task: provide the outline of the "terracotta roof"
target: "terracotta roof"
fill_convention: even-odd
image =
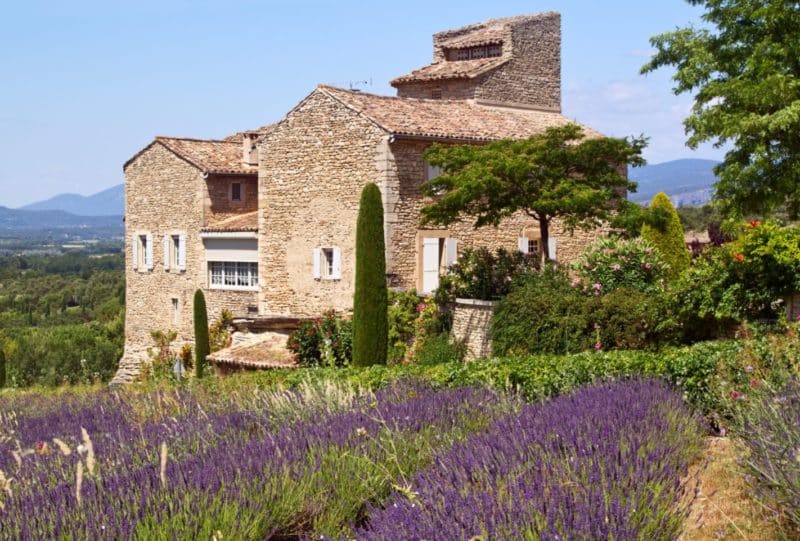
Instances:
[[[321,85],[319,90],[366,117],[386,131],[396,135],[428,138],[485,141],[506,138],[526,138],[539,133],[550,127],[561,126],[574,122],[559,113],[520,108],[487,106],[464,100],[431,100],[380,96]],[[584,126],[584,133],[589,137],[600,137],[600,133]]]
[[[285,348],[286,336],[282,336],[277,333],[263,333],[263,335],[257,335],[245,342],[216,352],[208,356],[209,360],[217,364],[222,364],[238,366],[249,368],[293,368],[297,366],[293,359],[293,354]]]
[[[244,165],[242,147],[240,142],[213,140],[205,140],[157,136],[154,140],[163,145],[180,157],[204,172],[218,174],[257,174],[257,166]]]
[[[239,132],[226,136],[222,141],[229,142],[234,142],[241,143],[244,134],[254,133],[258,133],[259,135],[263,135],[270,132],[274,127],[277,123],[273,123],[251,130],[247,130]]]
[[[204,232],[239,232],[243,231],[254,232],[258,232],[258,211],[252,211],[243,214],[230,217],[215,223],[211,223],[200,230]]]
[[[478,59],[457,61],[443,61],[434,63],[413,71],[410,73],[396,78],[389,83],[394,86],[408,82],[414,82],[451,79],[470,79],[496,68],[508,62],[511,57],[494,57]]]
[[[470,32],[468,34],[448,39],[444,39],[440,41],[439,45],[445,48],[461,48],[502,43],[507,24],[501,19],[492,24],[487,25]]]

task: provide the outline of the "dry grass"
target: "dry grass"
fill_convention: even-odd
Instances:
[[[703,461],[693,467],[692,475],[696,475],[699,493],[691,506],[690,515],[686,522],[681,541],[702,541],[723,539],[757,541],[770,541],[781,538],[780,529],[776,523],[749,494],[750,490],[737,463],[743,451],[735,442],[728,438],[707,437]]]

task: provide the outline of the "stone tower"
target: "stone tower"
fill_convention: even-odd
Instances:
[[[391,83],[397,90],[399,97],[434,99],[474,100],[479,103],[520,107],[559,112],[561,108],[560,69],[560,15],[554,11],[532,15],[488,20],[484,22],[438,33],[433,36],[433,63],[395,79]]]

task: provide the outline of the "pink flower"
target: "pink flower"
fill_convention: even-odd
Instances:
[[[751,373],[755,370],[754,369],[752,365],[749,365],[745,367],[744,370],[746,373]]]
[[[618,264],[614,264],[612,268],[613,268],[614,271],[619,271],[621,268],[622,267]]]
[[[759,386],[759,382],[757,379],[753,378],[754,379],[751,379],[749,383],[752,388],[755,388]]]
[[[416,308],[417,312],[421,312],[427,308],[427,305],[424,303],[419,303]]]
[[[648,262],[649,263],[645,263],[644,268],[648,270],[650,270],[652,268],[652,264]]]
[[[597,291],[601,290],[602,288],[602,284],[600,283],[594,283],[593,285],[593,289]]]
[[[602,347],[601,342],[599,341],[597,341],[594,346],[594,348],[596,351],[600,351]]]
[[[579,286],[581,284],[581,280],[578,278],[574,278],[571,283],[571,287],[575,288]]]
[[[740,395],[741,396],[739,392],[735,390],[731,391],[731,398],[733,398],[735,400],[739,399]]]

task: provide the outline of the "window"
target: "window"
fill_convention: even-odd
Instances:
[[[163,237],[163,252],[164,270],[168,272],[171,268],[182,272],[186,270],[186,234],[170,234]]]
[[[434,166],[426,162],[426,181],[430,181],[441,175],[444,172],[442,168],[438,166]],[[446,189],[440,187],[434,190],[433,194],[437,196],[445,194]]]
[[[231,187],[231,201],[242,202],[242,197],[241,182],[232,182]]]
[[[180,315],[179,312],[179,302],[178,298],[171,298],[172,316],[172,324],[178,324]]]
[[[431,91],[431,99],[442,99],[442,91],[441,87],[434,87]]]
[[[418,256],[418,291],[423,294],[432,293],[439,285],[439,278],[451,266],[457,262],[458,244],[457,239],[450,237],[447,231],[425,231],[419,233]]]
[[[257,263],[251,262],[233,262],[213,261],[209,263],[209,280],[210,288],[215,289],[242,289],[251,290],[258,288],[258,270]]]
[[[448,61],[460,61],[485,58],[498,57],[502,56],[502,44],[494,44],[492,45],[485,45],[452,49],[447,50],[446,56]]]
[[[150,271],[153,267],[153,256],[152,235],[149,233],[139,233],[134,235],[131,240],[132,254],[132,265],[134,269],[143,272]]]
[[[341,252],[339,247],[331,246],[333,247],[322,247],[314,249],[313,258],[313,275],[315,280],[337,280],[341,279]]]
[[[531,254],[539,254],[540,252],[540,239],[528,239],[528,248],[527,252]]]

